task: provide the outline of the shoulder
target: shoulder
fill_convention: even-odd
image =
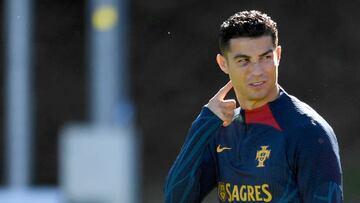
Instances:
[[[313,122],[298,125],[290,131],[287,132],[287,150],[291,155],[294,166],[299,166],[306,167],[307,164],[301,164],[303,163],[321,164],[324,160],[325,162],[340,163],[340,153],[338,142],[335,134],[331,128],[327,123],[320,122],[316,120],[311,121]]]
[[[326,120],[310,106],[304,102],[300,100],[294,96],[289,95],[289,97],[294,107],[293,110],[293,114],[295,114],[296,121],[293,121],[292,129],[289,130],[292,131],[299,132],[303,132],[306,134],[303,136],[309,136],[330,135],[334,135],[334,132],[332,128]]]
[[[304,151],[317,153],[324,152],[333,152],[338,155],[339,151],[338,142],[334,132],[330,125],[318,114],[310,107],[308,105],[306,111],[302,112],[301,118],[298,123],[294,124],[292,128],[287,131],[288,140],[293,146],[297,148],[296,152],[297,151]]]
[[[295,97],[286,93],[280,107],[280,104],[277,111],[279,121],[288,139],[292,140],[292,141],[306,144],[328,143],[337,146],[337,140],[334,132],[332,128],[326,120],[311,107],[309,105]]]
[[[281,103],[274,105],[276,117],[280,124],[285,130],[294,131],[299,131],[297,130],[304,131],[302,130],[310,131],[314,131],[323,130],[329,132],[333,132],[331,127],[326,120],[311,107],[307,104],[296,97],[289,94],[285,93],[281,97]]]

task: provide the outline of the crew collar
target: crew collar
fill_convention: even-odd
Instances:
[[[240,114],[242,118],[245,122],[247,124],[261,124],[270,126],[275,128],[276,129],[281,131],[281,128],[273,114],[272,109],[273,106],[275,106],[280,103],[284,99],[286,94],[287,94],[283,88],[279,86],[279,95],[276,99],[261,106],[257,108],[250,110],[246,110],[239,108],[235,111],[235,114]]]

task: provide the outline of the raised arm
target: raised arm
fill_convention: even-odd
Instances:
[[[214,158],[211,154],[209,147],[209,143],[221,126],[228,126],[231,122],[236,104],[234,100],[224,100],[224,98],[232,87],[230,81],[216,94],[202,110],[200,114],[193,123],[190,129],[184,144],[167,177],[165,188],[165,203],[181,203],[200,202],[216,184],[216,166]]]

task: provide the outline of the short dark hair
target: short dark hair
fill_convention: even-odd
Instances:
[[[220,28],[219,37],[219,46],[221,54],[224,55],[226,51],[227,51],[229,47],[229,43],[230,39],[234,38],[243,37],[254,37],[254,38],[266,35],[271,36],[274,46],[278,46],[278,35],[277,24],[266,14],[256,10],[252,10],[248,11],[244,11],[238,12],[231,16],[225,21],[221,24]]]

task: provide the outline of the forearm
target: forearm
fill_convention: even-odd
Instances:
[[[199,181],[201,173],[200,169],[203,155],[209,142],[223,122],[208,109],[209,108],[204,107],[198,118],[194,121],[184,144],[178,156],[169,173],[165,188],[165,203],[184,202],[193,202],[199,200]]]

